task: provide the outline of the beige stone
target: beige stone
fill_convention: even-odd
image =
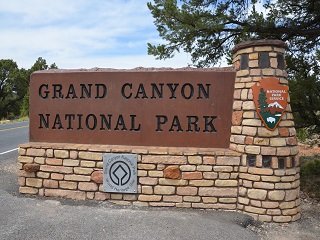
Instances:
[[[38,178],[42,178],[46,179],[50,177],[50,173],[44,172],[37,172],[36,175]]]
[[[148,175],[151,177],[163,177],[163,171],[148,171]]]
[[[244,209],[246,212],[249,212],[257,214],[264,214],[266,213],[266,209],[255,207],[249,206],[245,206]]]
[[[33,163],[33,157],[22,156],[18,156],[18,161],[21,163]]]
[[[78,152],[76,151],[70,151],[70,158],[73,159],[77,159],[78,157]]]
[[[208,172],[212,171],[212,166],[208,165],[198,165],[197,167],[197,171],[204,172]]]
[[[240,101],[236,101],[236,99],[233,103],[233,110],[242,110],[242,103],[244,102]],[[237,85],[236,83],[235,85]]]
[[[242,129],[242,134],[250,136],[255,136],[257,132],[257,128],[256,127],[252,127],[244,126]]]
[[[190,180],[189,183],[190,186],[213,186],[214,182],[213,180]]]
[[[80,159],[91,160],[98,161],[102,161],[102,153],[90,152],[84,151],[80,151],[78,154],[78,155]]]
[[[156,169],[156,165],[154,164],[145,164],[139,163],[138,165],[138,169],[145,170],[152,170]]]
[[[282,210],[282,214],[285,215],[296,215],[299,211],[299,209],[297,208],[291,208],[293,209],[288,209]]]
[[[63,166],[79,166],[80,162],[79,160],[71,159],[66,159],[64,160],[63,161]]]
[[[65,175],[64,180],[71,181],[87,182],[88,182],[92,179],[91,178],[90,176],[78,175],[73,174],[71,175]]]
[[[146,155],[142,156],[142,163],[149,163],[166,164],[186,164],[187,161],[185,156],[175,156],[163,155],[165,156],[157,155]]]
[[[182,179],[178,180],[179,179],[175,180],[177,179],[168,179],[160,178],[159,180],[159,184],[162,185],[167,185],[178,186],[182,186],[187,185],[188,181],[187,183],[187,180]]]
[[[268,69],[262,69],[262,74],[268,76],[274,76],[275,74],[275,70],[271,68],[266,68]]]
[[[110,195],[110,199],[117,200],[122,200],[123,198],[123,194],[120,194],[114,193]]]
[[[77,189],[77,182],[63,181],[59,181],[59,188],[65,189],[69,189],[72,190]]]
[[[249,68],[254,68],[259,66],[258,60],[253,60],[249,61]]]
[[[261,182],[254,182],[253,187],[256,188],[265,189],[269,189],[271,190],[275,188],[275,185],[273,183]]]
[[[166,202],[172,202],[181,203],[182,201],[182,196],[173,195],[171,196],[163,196],[163,201]]]
[[[215,182],[215,186],[222,187],[231,187],[238,186],[238,181],[236,180],[216,180]]]
[[[188,163],[190,164],[194,164],[199,165],[197,164],[202,164],[202,160],[201,156],[188,156]]]
[[[154,187],[154,194],[166,195],[170,195],[175,193],[175,187],[171,186],[158,186],[160,185]]]
[[[234,134],[241,134],[242,130],[242,127],[240,126],[232,126],[231,129],[231,133]]]
[[[251,154],[259,154],[260,152],[260,147],[258,146],[253,146],[247,145],[249,146],[245,146],[245,149],[246,153]]]
[[[54,150],[54,155],[57,159],[58,158],[64,159],[69,158],[69,151],[65,150]]]
[[[272,147],[261,147],[261,155],[269,155],[273,156],[276,155],[276,148]]]
[[[291,188],[291,183],[276,183],[275,185],[275,189],[291,189],[292,187]]]
[[[204,172],[203,174],[203,178],[206,179],[217,179],[218,178],[218,174],[215,172]]]
[[[277,147],[277,155],[280,156],[286,156],[290,155],[290,148],[288,147]]]
[[[217,203],[218,202],[218,198],[214,197],[202,197],[203,204],[204,203]]]
[[[27,152],[26,155],[31,156],[38,156],[43,157],[47,154],[46,153],[45,149],[41,149],[29,148],[28,150],[27,148]]]
[[[219,156],[218,155],[216,164],[219,165],[230,165],[228,166],[239,165],[240,163],[240,157],[224,156]]]
[[[42,187],[42,183],[43,181],[42,179],[32,178],[26,178],[26,185],[32,187],[36,187],[38,188]]]
[[[262,206],[261,201],[256,200],[252,200],[251,198],[250,203],[250,205],[256,207],[261,207]]]
[[[273,221],[276,222],[281,223],[290,222],[292,218],[291,216],[273,216]]]
[[[195,171],[196,170],[196,166],[194,165],[181,165],[180,168],[181,171]]]
[[[196,187],[177,187],[177,194],[179,195],[183,195],[183,196],[187,195],[189,196],[193,196],[197,195],[198,188]]]
[[[273,175],[273,170],[268,168],[262,168],[250,167],[248,170],[249,173],[260,175]]]
[[[64,173],[68,174],[73,172],[73,168],[69,167],[61,166],[57,166],[45,165],[41,165],[40,168],[41,171],[48,172]]]
[[[286,138],[271,138],[270,141],[270,145],[273,146],[286,146]]]
[[[46,158],[45,162],[47,163],[45,164],[52,165],[61,166],[62,164],[62,159],[50,158]]]
[[[45,158],[43,157],[35,157],[34,160],[35,163],[41,164],[45,164]]]
[[[153,194],[153,190],[152,186],[142,186],[141,192],[144,194]]]
[[[94,168],[96,164],[96,162],[92,161],[81,161],[80,164],[81,167]]]
[[[94,169],[90,168],[74,167],[74,172],[75,174],[88,175],[92,175],[90,174],[94,171],[92,170]]]
[[[221,179],[230,179],[230,173],[219,172],[218,174],[218,178]]]
[[[258,189],[248,189],[248,197],[252,199],[261,200],[265,200],[267,195],[267,191],[266,190]]]
[[[290,209],[295,207],[296,205],[295,201],[292,201],[288,202],[281,202],[280,205],[280,209]]]
[[[243,173],[239,173],[239,178],[241,179],[245,179],[253,181],[258,181],[260,180],[260,176],[251,174]]]
[[[148,176],[148,171],[144,170],[138,170],[138,175],[139,177],[143,177]]]
[[[141,195],[143,194],[139,195],[138,199],[139,201],[148,202],[157,202],[161,200],[162,196],[158,195]]]
[[[242,124],[242,125],[253,126],[261,126],[261,124],[260,120],[256,119],[243,119]],[[242,105],[242,109],[245,110],[255,110],[255,106],[253,101],[244,101]]]
[[[257,145],[268,146],[270,141],[268,138],[254,138],[254,144]]]
[[[299,191],[296,189],[292,190],[286,190],[285,193],[286,191],[285,201],[291,201],[297,199],[299,195]]]
[[[37,188],[27,187],[19,187],[19,192],[25,194],[30,194],[35,195],[33,194],[38,194],[38,190]]]
[[[203,164],[209,165],[213,165],[216,164],[216,160],[214,156],[204,156],[203,159]]]
[[[139,183],[145,185],[156,185],[158,184],[158,180],[157,178],[145,177],[140,177],[139,179]]]
[[[58,197],[71,199],[76,200],[85,200],[86,198],[86,194],[85,192],[69,190],[55,189],[45,189],[45,196],[52,197]]]
[[[268,198],[271,200],[276,201],[280,201],[284,200],[285,195],[285,191],[276,190],[274,191],[270,191],[268,194]]]
[[[236,77],[248,76],[249,74],[249,70],[240,70],[236,72]]]
[[[199,190],[199,196],[205,196],[222,197],[236,197],[237,195],[237,188],[225,188],[207,187],[200,187]]]
[[[79,182],[78,186],[79,190],[88,191],[97,191],[98,189],[98,185],[96,183],[90,182]]]
[[[249,199],[247,198],[242,197],[238,197],[238,200],[240,204],[247,205],[249,204]]]
[[[183,201],[190,202],[200,202],[201,201],[201,197],[197,196],[183,196]]]
[[[274,137],[279,135],[279,133],[278,129],[276,129],[273,131],[266,129],[268,128],[263,127],[259,127],[258,130],[258,136],[261,137]]]
[[[215,172],[231,172],[233,171],[233,167],[231,166],[214,166],[213,169]]]
[[[46,179],[43,181],[43,187],[48,188],[58,188],[58,181],[54,180]]]

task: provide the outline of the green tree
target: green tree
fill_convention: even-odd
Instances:
[[[309,126],[316,123],[320,132],[319,95],[319,80],[317,73],[319,66],[319,59],[316,54],[320,49],[320,1],[309,0],[203,0],[156,0],[147,4],[149,8],[160,36],[165,41],[156,45],[148,43],[148,54],[153,55],[158,59],[172,58],[176,52],[185,51],[191,55],[193,64],[199,67],[212,66],[224,57],[229,56],[233,47],[241,41],[259,39],[279,39],[285,41],[289,47],[287,56],[288,68],[292,99],[292,105],[293,111],[297,117],[296,122],[297,126]],[[257,3],[264,3],[263,12],[256,10]],[[306,113],[301,112],[306,109]]]
[[[265,112],[267,107],[268,107],[266,93],[262,87],[260,90],[260,91],[258,99],[258,101],[260,109],[261,112]]]
[[[16,113],[17,92],[15,88],[16,84],[15,84],[17,72],[18,72],[18,67],[16,63],[12,60],[8,59],[4,59],[0,60],[0,119],[4,118],[8,118],[11,117],[11,112]]]
[[[154,0],[154,3],[148,3],[148,6],[155,20],[154,22],[161,38],[165,39],[164,43],[156,45],[148,44],[148,53],[155,56],[160,59],[173,57],[175,52],[182,50],[191,54],[193,63],[200,67],[213,65],[232,49],[235,44],[241,41],[247,40],[268,38],[275,39],[280,39],[289,43],[290,51],[295,54],[303,50],[304,53],[310,53],[319,48],[320,34],[320,1],[308,0],[280,0],[274,1],[266,0],[263,6],[265,15],[256,10],[255,3],[262,1],[254,0],[183,0],[179,1],[173,0]]]
[[[39,57],[33,65],[27,72],[27,78],[28,84],[27,86],[29,86],[30,77],[33,72],[43,70],[52,69],[56,69],[58,68],[56,64],[54,63],[49,66],[48,65],[46,61],[46,60],[41,57]],[[28,87],[27,87],[23,98],[21,102],[20,112],[20,116],[28,116],[29,112],[29,91]]]

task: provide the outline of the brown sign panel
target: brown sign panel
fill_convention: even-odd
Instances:
[[[268,78],[262,78],[259,82],[252,86],[253,97],[257,112],[259,116],[266,128],[272,131],[276,129],[287,106],[288,90],[288,86],[282,85],[279,83],[279,79],[272,77]]]
[[[37,142],[49,142],[95,144],[157,146],[190,147],[228,147],[229,143],[235,72],[223,70],[170,70],[131,70],[67,71],[42,71],[34,73],[31,78],[30,97],[30,141]]]

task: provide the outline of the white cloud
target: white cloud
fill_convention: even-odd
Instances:
[[[142,66],[150,67],[155,66],[178,67],[185,66],[192,61],[184,54],[179,54],[173,59],[166,61],[156,61],[154,57],[147,55],[147,42],[155,42],[159,41],[152,17],[146,5],[147,1],[117,0],[105,1],[101,0],[87,1],[71,0],[65,1],[61,0],[49,1],[34,0],[24,1],[13,0],[9,1],[0,1],[0,29],[1,33],[0,46],[1,58],[7,58],[15,60],[20,67],[29,68],[35,61],[40,56],[46,59],[48,63],[54,62],[61,68],[79,68],[104,67],[127,68]]]

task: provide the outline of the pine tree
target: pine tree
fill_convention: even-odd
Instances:
[[[268,106],[267,101],[266,93],[263,88],[260,88],[260,91],[258,99],[259,106],[261,113],[265,113],[267,109]]]

